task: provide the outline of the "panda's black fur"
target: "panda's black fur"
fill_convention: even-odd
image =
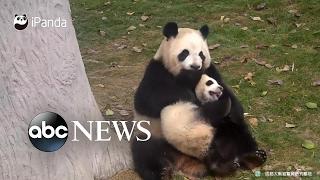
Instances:
[[[208,154],[200,163],[204,163],[204,173],[198,174],[195,172],[190,172],[191,175],[197,175],[202,176],[206,174],[207,170],[214,175],[226,175],[232,173],[239,167],[249,169],[261,165],[266,159],[264,151],[258,149],[257,145],[250,132],[244,120],[243,113],[243,108],[239,101],[230,89],[224,83],[218,71],[212,63],[208,68],[197,71],[187,70],[182,70],[176,77],[166,69],[161,60],[156,60],[152,59],[147,67],[143,78],[136,92],[134,100],[135,111],[140,114],[154,118],[160,118],[161,110],[165,107],[179,101],[187,101],[199,104],[195,95],[194,89],[202,74],[204,73],[213,78],[223,87],[223,94],[218,101],[207,103],[202,106],[202,115],[206,117],[215,128],[214,140],[212,142]],[[177,166],[179,159],[187,158],[189,162],[194,161],[192,164],[197,160],[178,151],[163,138],[159,137],[152,137],[147,142],[140,142],[134,141],[131,146],[134,165],[136,170],[142,178],[146,180],[159,179],[167,175],[172,167]],[[226,116],[222,117],[218,117],[225,103],[224,99],[231,99],[231,106],[230,113]],[[177,168],[187,173],[188,169]],[[171,29],[169,34],[175,32]],[[205,34],[207,29],[203,29]]]

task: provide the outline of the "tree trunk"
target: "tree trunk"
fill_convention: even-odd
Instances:
[[[113,140],[109,142],[90,142],[81,137],[79,142],[72,142],[73,132],[71,121],[78,121],[83,124],[91,120],[103,120],[102,116],[91,91],[82,60],[71,19],[69,3],[67,0],[0,0],[0,22],[1,26],[0,31],[0,123],[0,179],[55,179],[82,179],[86,180],[95,179],[103,179],[109,177],[118,171],[131,167],[130,151],[127,142],[119,142],[113,134]],[[29,140],[28,133],[28,126],[31,120],[38,114],[47,111],[59,113],[66,121],[69,127],[69,137],[65,145],[56,152],[42,152],[33,147]],[[47,19],[54,19],[59,18],[67,20],[67,27],[31,27],[31,17],[37,17]],[[29,20],[29,26],[23,30],[16,30],[13,24],[14,14],[26,14]]]

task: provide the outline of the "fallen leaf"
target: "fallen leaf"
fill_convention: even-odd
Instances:
[[[103,88],[106,87],[102,84],[98,84],[95,86]]]
[[[255,127],[258,126],[258,119],[256,118],[250,118],[249,121],[250,124]]]
[[[208,46],[209,50],[213,50],[218,48],[222,45],[218,44],[212,44],[214,45],[210,45],[209,48]]]
[[[142,49],[138,47],[135,46],[131,49],[135,52],[140,53],[142,52]]]
[[[103,4],[106,6],[112,4],[110,3],[112,2],[108,1]]]
[[[130,16],[134,14],[136,12],[127,12],[126,14]]]
[[[127,48],[127,45],[121,44],[123,45],[118,46],[117,49],[121,50]]]
[[[106,32],[102,30],[99,30],[99,34],[104,37],[106,34]]]
[[[266,65],[266,61],[260,60],[255,59],[255,61],[254,59],[255,63],[259,64],[257,65],[265,66]]]
[[[263,20],[259,17],[254,17],[250,16],[253,21],[259,21],[263,22]]]
[[[302,108],[300,107],[294,107],[293,109],[297,112],[303,111],[302,110]]]
[[[248,73],[247,74],[244,78],[246,80],[251,81],[253,77],[253,73],[250,72]]]
[[[265,64],[265,68],[266,67],[270,69],[274,67],[273,65],[269,64]]]
[[[140,17],[140,19],[144,22],[146,21],[151,17],[147,16],[143,15],[143,16]]]
[[[111,109],[107,109],[105,113],[106,116],[110,116],[114,115],[114,113]]]
[[[312,85],[313,86],[320,86],[320,80],[317,80],[313,82]]]
[[[283,80],[268,80],[268,82],[272,85],[282,85],[283,84]]]
[[[223,21],[225,17],[226,16],[221,16],[220,19],[220,21]]]
[[[274,120],[270,118],[268,118],[267,119],[269,122],[273,122]]]
[[[285,126],[287,128],[295,128],[297,126],[294,124],[286,123]]]
[[[260,45],[256,45],[256,49],[265,49],[269,48],[269,45],[259,44]]]
[[[267,22],[273,25],[276,25],[277,21],[276,19],[272,17],[268,17],[267,20]]]
[[[255,10],[259,11],[265,9],[266,5],[266,4],[267,3],[263,2],[259,4],[255,7]]]
[[[240,48],[248,48],[250,46],[248,45],[241,45]]]
[[[296,49],[299,47],[295,44],[294,43],[291,47],[291,48]]]
[[[294,23],[297,28],[301,27],[305,25],[305,23]]]
[[[121,110],[120,109],[119,114],[123,116],[128,116],[129,114],[130,113],[126,110]]]
[[[129,26],[127,29],[127,31],[132,31],[136,29],[136,27],[134,26]]]
[[[107,21],[107,17],[103,16],[101,19],[105,21],[106,19]]]
[[[310,150],[315,148],[315,145],[312,141],[308,140],[304,140],[303,144],[302,142],[302,147],[307,149]]]
[[[277,67],[276,70],[278,72],[285,72],[290,71],[290,66],[288,65],[286,65],[282,68]]]
[[[306,108],[312,109],[316,109],[317,107],[317,103],[309,102],[308,101],[305,105],[308,107]]]
[[[269,91],[263,91],[261,94],[261,96],[266,96],[268,92]]]
[[[242,27],[241,29],[245,31],[249,30],[248,29],[248,27]]]
[[[230,20],[230,18],[224,18],[223,21],[224,23],[228,23]]]

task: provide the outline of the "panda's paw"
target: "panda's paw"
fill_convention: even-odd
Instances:
[[[265,162],[267,160],[267,156],[266,151],[260,149],[255,152],[255,153],[257,157],[261,159],[262,162]]]
[[[264,162],[265,164],[266,158],[267,160],[267,155],[265,151],[263,150],[256,150],[256,151],[242,155],[239,159],[239,161],[241,168],[246,169],[252,169],[261,166]]]

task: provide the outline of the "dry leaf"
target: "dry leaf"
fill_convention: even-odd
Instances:
[[[221,16],[220,19],[220,21],[223,21],[225,17],[226,16]]]
[[[250,46],[248,45],[241,45],[240,48],[248,48]]]
[[[105,21],[106,19],[107,21],[107,17],[103,16],[101,19]]]
[[[265,64],[265,68],[266,67],[270,69],[274,67],[273,65],[269,64]]]
[[[126,110],[121,110],[120,109],[119,114],[123,116],[128,116],[129,114],[130,113]]]
[[[102,84],[98,84],[95,86],[103,88],[106,87]]]
[[[132,31],[136,29],[136,27],[134,26],[129,26],[127,29],[127,31]]]
[[[313,86],[320,86],[320,80],[317,80],[313,82],[312,85]]]
[[[123,45],[118,46],[117,49],[121,50],[127,48],[127,45],[121,44]]]
[[[255,62],[256,63],[260,65],[265,66],[266,65],[266,61],[261,60],[263,61],[261,61],[256,59],[254,60]]]
[[[253,77],[253,73],[250,72],[248,73],[247,74],[244,78],[245,80],[250,81],[251,81]]]
[[[259,21],[263,22],[263,20],[259,17],[254,17],[250,16],[253,21]]]
[[[256,49],[265,49],[269,48],[269,45],[258,44],[260,45],[256,45]]]
[[[134,14],[136,12],[127,12],[126,14],[130,16]]]
[[[275,18],[271,17],[269,17],[268,19],[267,17],[267,22],[273,25],[276,25],[277,22]]]
[[[295,44],[294,43],[291,47],[291,48],[296,49],[299,47]]]
[[[282,85],[283,84],[283,80],[268,80],[268,82],[272,85]]]
[[[250,124],[255,127],[258,126],[258,119],[256,118],[250,118],[249,121]]]
[[[290,71],[290,66],[289,65],[285,65],[282,69],[278,67],[276,69],[277,72],[285,72]]]
[[[241,29],[245,31],[249,30],[248,29],[248,27],[242,27]]]
[[[286,123],[285,126],[287,128],[295,128],[297,126],[294,124]]]
[[[135,52],[140,53],[142,52],[142,49],[138,47],[135,46],[131,49]]]
[[[106,34],[106,32],[102,30],[99,30],[99,34],[104,37]]]
[[[222,45],[218,44],[213,44],[215,45],[211,45],[207,48],[209,48],[209,50],[213,50],[216,49]]]
[[[146,16],[144,15],[140,17],[143,22],[144,20],[144,22],[148,20],[149,18],[149,16]]]
[[[230,18],[224,18],[223,21],[224,23],[228,23],[230,20]]]
[[[265,9],[266,5],[266,4],[267,3],[263,2],[259,4],[255,7],[255,10],[259,11]]]
[[[303,111],[302,110],[302,108],[300,107],[294,107],[293,109],[297,112]]]
[[[114,113],[111,109],[107,109],[105,113],[106,116],[110,116],[114,115]]]

